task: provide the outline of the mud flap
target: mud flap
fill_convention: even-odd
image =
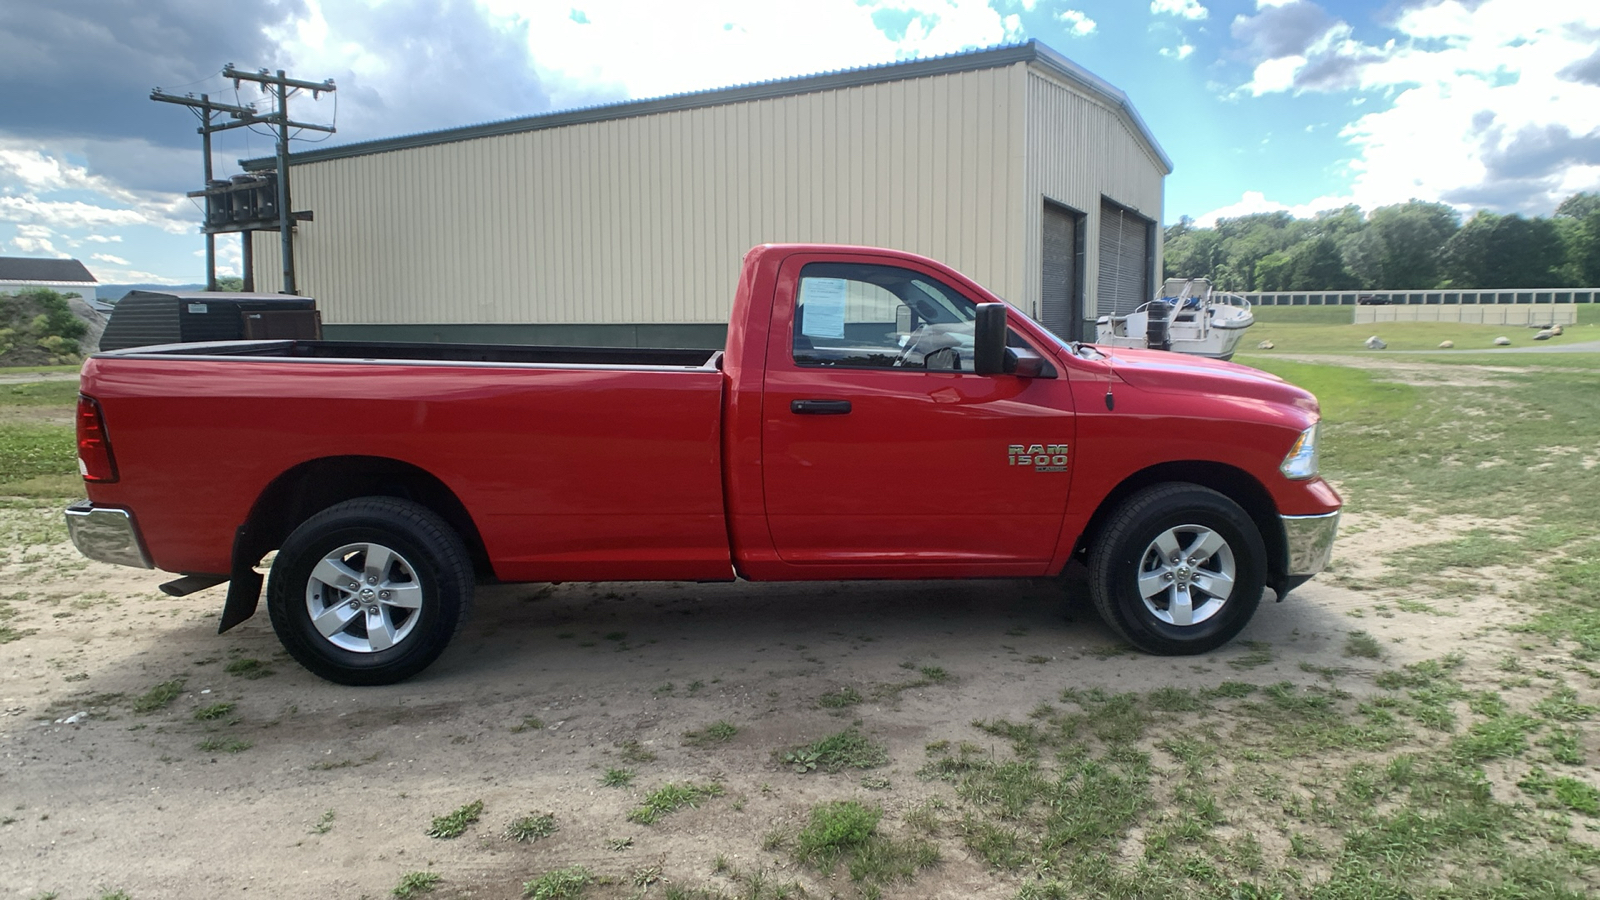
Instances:
[[[218,633],[224,633],[253,616],[258,607],[263,581],[262,575],[254,570],[255,560],[246,550],[246,529],[241,525],[236,531],[232,557],[232,570],[229,578],[230,582]]]

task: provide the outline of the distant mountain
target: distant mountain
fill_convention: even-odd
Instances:
[[[205,289],[204,284],[171,285],[165,284],[98,284],[95,289],[96,299],[104,302],[113,303],[121,298],[130,291],[135,290],[200,291]]]

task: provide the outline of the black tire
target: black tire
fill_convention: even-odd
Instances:
[[[286,650],[313,674],[343,685],[375,685],[396,683],[420,672],[439,657],[465,619],[474,585],[471,560],[458,535],[438,516],[418,503],[387,497],[367,497],[341,502],[312,516],[292,532],[278,552],[268,583],[268,605],[272,626]],[[333,631],[326,636],[317,621]]]
[[[1228,497],[1193,483],[1167,483],[1146,488],[1129,497],[1111,516],[1089,553],[1089,591],[1098,612],[1108,626],[1139,649],[1158,655],[1190,655],[1208,652],[1230,641],[1246,626],[1258,607],[1266,581],[1266,551],[1262,537],[1249,515]],[[1175,565],[1162,548],[1202,548],[1191,566],[1183,553]],[[1140,584],[1153,589],[1148,600]],[[1232,574],[1231,586],[1221,577]]]

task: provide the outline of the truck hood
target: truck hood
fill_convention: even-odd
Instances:
[[[1096,349],[1109,358],[1112,370],[1123,382],[1142,390],[1161,393],[1198,393],[1227,396],[1275,403],[1300,409],[1314,415],[1319,414],[1319,405],[1313,395],[1275,375],[1243,365],[1173,352],[1115,348],[1096,345]]]

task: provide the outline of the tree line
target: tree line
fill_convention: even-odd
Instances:
[[[1284,212],[1264,213],[1219,220],[1214,228],[1197,228],[1187,216],[1165,229],[1164,277],[1207,277],[1219,288],[1235,292],[1474,289],[1600,286],[1600,194],[1581,192],[1564,199],[1550,218],[1478,212],[1463,224],[1460,214],[1448,205],[1413,200],[1364,213],[1357,205],[1320,212],[1306,220]]]

